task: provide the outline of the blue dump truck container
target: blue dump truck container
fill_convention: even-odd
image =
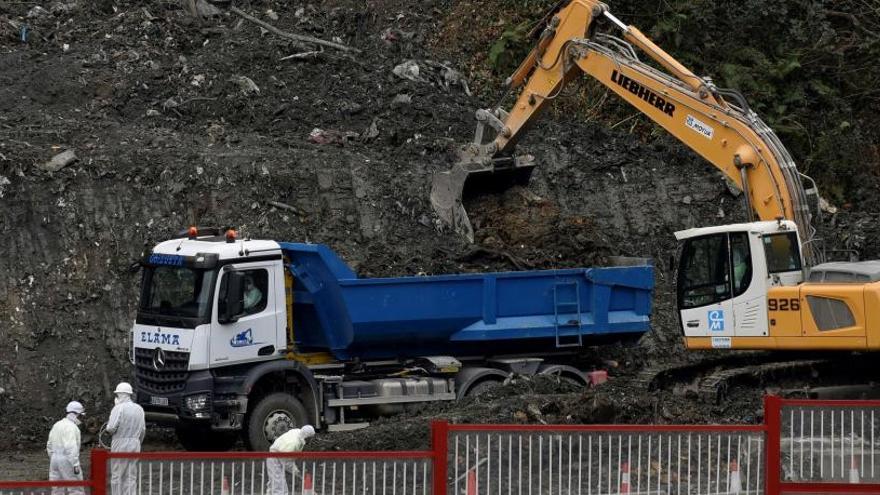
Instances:
[[[513,272],[485,273],[389,278],[360,278],[327,246],[295,243],[279,243],[293,274],[293,330],[296,346],[300,351],[329,352],[338,360],[402,358],[431,355],[500,355],[538,353],[567,347],[588,346],[636,339],[649,330],[654,269],[650,265]]]

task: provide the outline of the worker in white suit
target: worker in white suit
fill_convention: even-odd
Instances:
[[[133,390],[130,384],[123,382],[115,388],[115,405],[111,412],[106,431],[112,435],[111,452],[140,452],[145,433],[145,417],[143,409],[137,404],[132,401]],[[137,459],[112,459],[111,464],[111,495],[135,495],[137,491]]]
[[[296,475],[295,460],[287,458],[266,458],[266,468],[268,476],[268,491],[270,495],[288,495],[288,490],[286,479],[287,474]],[[273,453],[279,453],[302,452],[307,439],[315,436],[315,429],[310,425],[306,425],[299,429],[293,428],[277,438],[268,450]]]
[[[49,481],[83,481],[83,476],[79,458],[81,444],[80,419],[85,413],[83,405],[76,400],[68,403],[65,410],[66,416],[54,424],[50,431],[46,447],[50,460]],[[66,492],[71,495],[81,495],[85,492],[82,487],[52,487],[52,495],[62,495]]]

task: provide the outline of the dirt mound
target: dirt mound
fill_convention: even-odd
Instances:
[[[307,446],[312,450],[422,450],[430,446],[430,423],[435,420],[445,420],[452,423],[503,424],[687,424],[691,423],[748,424],[761,422],[761,391],[739,393],[722,404],[714,405],[702,403],[698,398],[663,392],[646,395],[633,393],[633,377],[620,375],[607,384],[585,391],[551,377],[519,378],[506,386],[497,388],[483,395],[458,402],[415,409],[404,415],[379,420],[366,429],[352,432],[321,434]]]

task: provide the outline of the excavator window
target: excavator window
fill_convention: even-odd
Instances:
[[[797,236],[795,232],[784,232],[786,233],[770,234],[763,236],[763,241],[768,268],[768,275],[784,272],[798,271],[802,268]]]
[[[730,272],[730,257],[727,233],[722,233],[688,240],[683,247],[681,269],[679,273],[679,307],[683,310],[712,304],[729,299],[731,295]]]
[[[748,234],[744,232],[732,232],[711,235],[688,240],[683,247],[681,267],[678,283],[679,291],[679,309],[688,309],[717,303],[745,293],[751,283],[753,271],[750,253]]]
[[[730,238],[731,257],[733,270],[734,297],[741,295],[748,289],[752,278],[752,265],[750,253],[748,234],[743,232],[733,232],[729,234]]]

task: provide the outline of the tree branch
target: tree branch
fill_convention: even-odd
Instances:
[[[235,6],[230,6],[229,10],[239,16],[266,29],[270,32],[279,36],[296,41],[301,42],[311,43],[336,49],[344,51],[359,53],[361,50],[347,46],[342,44],[324,40],[318,38],[286,32],[248,14]]]

